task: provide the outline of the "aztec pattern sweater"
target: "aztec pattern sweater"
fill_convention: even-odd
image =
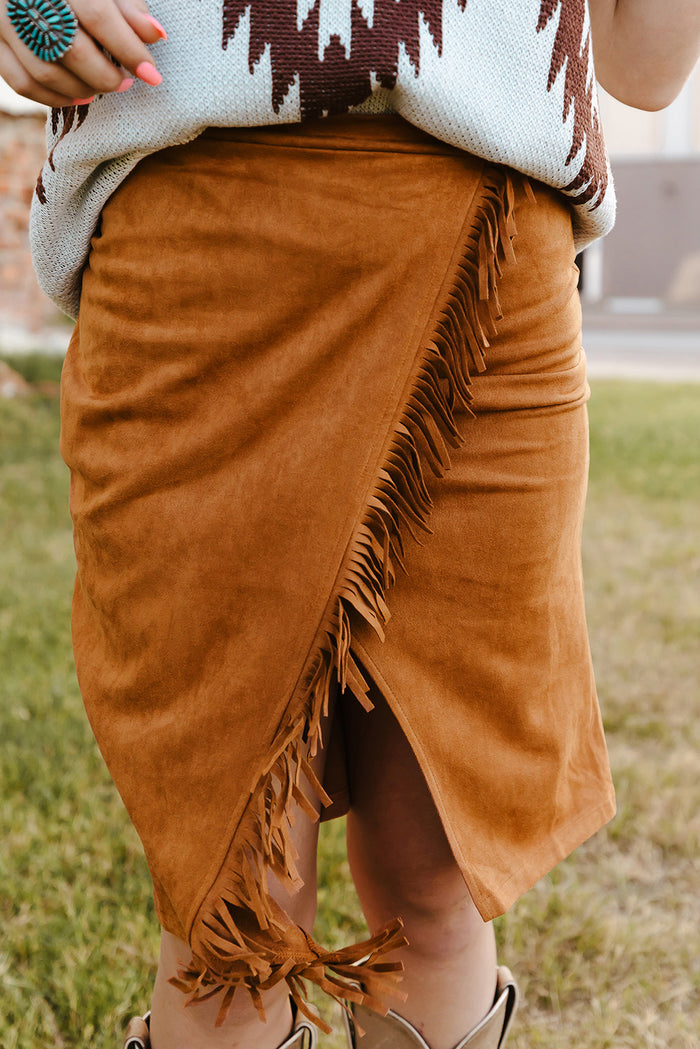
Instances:
[[[579,247],[608,232],[614,222],[614,194],[598,112],[586,0],[150,0],[150,11],[168,28],[169,40],[152,48],[164,81],[156,90],[138,82],[128,93],[99,96],[92,104],[52,111],[48,129],[49,155],[37,185],[30,226],[34,262],[41,287],[66,312],[77,317],[82,272],[103,204],[140,160],[159,149],[193,140],[208,126],[250,126],[298,122],[306,118],[343,113],[357,107],[370,112],[395,111],[410,122],[442,140],[495,163],[507,165],[563,191],[571,201],[576,241]]]

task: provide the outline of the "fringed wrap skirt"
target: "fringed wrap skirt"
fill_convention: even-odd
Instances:
[[[308,769],[305,757],[334,688],[366,705],[369,682],[384,696],[414,750],[471,895],[484,919],[494,917],[613,815],[614,803],[584,620],[579,543],[587,472],[586,384],[570,212],[556,191],[447,146],[395,117],[353,116],[289,127],[211,130],[190,144],[145,158],[106,204],[84,276],[80,316],[63,371],[61,448],[72,473],[71,500],[78,568],[73,615],[75,658],[86,709],[103,755],[143,842],[162,926],[192,946],[194,959],[182,982],[195,996],[215,988],[259,990],[285,978],[297,998],[307,978],[338,994],[380,996],[400,927],[392,924],[367,942],[332,953],[295,925],[268,893],[267,875],[294,876],[288,817],[294,802],[311,809],[309,791],[339,812],[352,801],[352,783],[330,798]],[[342,782],[338,746],[327,764],[327,784]]]

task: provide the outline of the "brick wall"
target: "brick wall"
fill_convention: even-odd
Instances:
[[[30,258],[27,232],[30,203],[35,183],[45,156],[44,118],[42,114],[11,114],[0,111],[0,344],[3,334],[14,328],[36,333],[59,322],[62,315],[37,286]]]

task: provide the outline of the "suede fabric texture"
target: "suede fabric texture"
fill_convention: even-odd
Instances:
[[[566,205],[552,189],[536,184],[536,203],[519,198],[515,211],[517,264],[506,264],[498,284],[502,317],[486,354],[487,370],[472,377],[472,417],[461,413],[457,423],[466,440],[445,477],[429,481],[433,538],[410,552],[407,576],[400,575],[390,597],[392,617],[383,645],[363,621],[353,624],[353,640],[360,660],[390,704],[417,755],[472,896],[485,920],[496,916],[615,814],[615,802],[588,644],[580,551],[588,468],[587,388],[574,251]]]
[[[146,157],[106,204],[83,278],[80,318],[68,352],[62,380],[62,453],[71,470],[71,501],[78,568],[73,607],[74,650],[81,691],[97,741],[144,845],[162,925],[191,944],[201,966],[187,987],[260,987],[299,975],[323,984],[319,966],[342,972],[363,954],[328,956],[264,896],[264,869],[293,878],[283,817],[303,795],[296,746],[314,733],[335,672],[366,705],[362,669],[383,692],[416,752],[472,894],[485,920],[501,911],[614,813],[613,796],[590,663],[582,601],[580,532],[587,471],[586,389],[569,207],[557,193],[461,152],[392,117],[354,117],[267,129],[211,129],[197,141]],[[419,547],[407,533],[423,514],[434,533]],[[398,942],[396,926],[370,945],[380,953]],[[498,294],[503,316],[485,349]],[[386,538],[366,524],[370,510],[383,519]],[[406,573],[393,574],[402,537]],[[424,473],[433,506],[418,490]],[[327,782],[341,770],[333,759]]]

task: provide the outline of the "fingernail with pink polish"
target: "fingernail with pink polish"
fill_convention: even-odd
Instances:
[[[81,99],[73,99],[73,105],[86,105],[94,101],[95,95],[87,98]]]
[[[116,90],[116,93],[122,93],[127,91],[133,86],[134,82],[133,78],[124,78],[121,83]]]
[[[168,37],[167,33],[163,26],[153,16],[149,14],[145,14],[143,17],[148,21],[149,21],[159,34],[164,41],[167,41]]]
[[[158,86],[162,81],[162,77],[153,64],[145,61],[136,66],[135,72],[137,77],[146,83],[152,86]]]

